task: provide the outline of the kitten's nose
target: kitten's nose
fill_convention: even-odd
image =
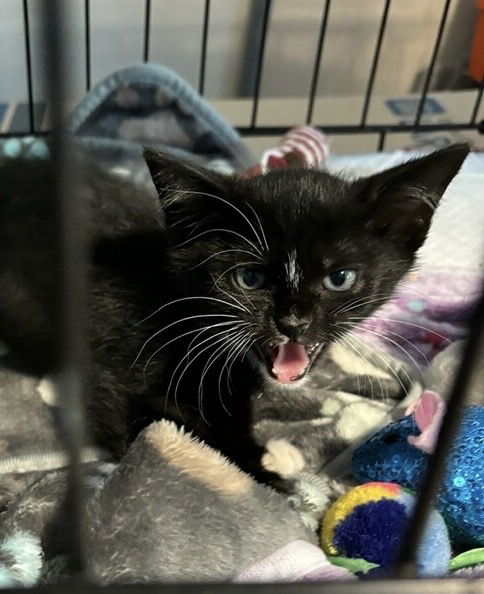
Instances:
[[[286,316],[274,320],[277,328],[280,332],[286,336],[292,341],[297,341],[304,333],[308,328],[310,324],[310,319],[303,317],[304,318],[293,316]]]

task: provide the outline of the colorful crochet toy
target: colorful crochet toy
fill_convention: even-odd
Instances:
[[[323,519],[321,534],[321,545],[331,561],[357,573],[386,573],[398,555],[404,532],[415,502],[415,495],[408,490],[394,484],[380,482],[361,485],[352,489],[339,498],[327,511]],[[448,571],[451,549],[447,530],[442,516],[434,509],[430,514],[422,542],[417,555],[417,566],[419,574],[423,576],[434,576],[445,575]]]
[[[355,450],[352,461],[353,474],[359,481],[390,481],[417,491],[425,474],[445,407],[441,398],[434,392],[426,391],[407,412],[408,416],[381,429]],[[459,432],[452,446],[446,473],[443,480],[436,503],[447,525],[452,543],[461,549],[484,546],[484,407],[472,405],[467,407],[461,420]]]

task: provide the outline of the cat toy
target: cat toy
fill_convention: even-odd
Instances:
[[[378,481],[391,482],[418,491],[427,469],[445,407],[440,395],[426,390],[404,418],[381,429],[357,448],[353,454],[352,463],[353,474],[359,481]],[[484,406],[467,406],[461,419],[458,434],[451,448],[446,471],[435,505],[441,513],[449,530],[451,542],[462,549],[484,546]]]
[[[355,487],[336,500],[325,513],[322,524],[321,535],[321,544],[330,561],[356,573],[385,574],[398,557],[403,535],[415,504],[415,495],[407,489],[393,483],[375,482]],[[451,547],[446,526],[440,513],[434,509],[430,513],[421,543],[416,556],[417,570],[419,575],[428,577],[446,575],[451,557]]]

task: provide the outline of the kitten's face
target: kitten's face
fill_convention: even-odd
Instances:
[[[368,179],[349,182],[325,173],[307,170],[284,170],[248,179],[225,178],[192,170],[180,170],[179,165],[159,157],[148,159],[151,170],[156,166],[155,182],[162,198],[171,239],[171,265],[176,277],[183,278],[179,288],[187,296],[206,296],[210,299],[193,300],[215,318],[221,358],[246,354],[263,377],[287,386],[297,386],[308,374],[325,347],[354,325],[355,319],[366,316],[389,297],[396,284],[413,264],[415,253],[427,234],[434,206],[468,151],[462,148],[423,159]]]

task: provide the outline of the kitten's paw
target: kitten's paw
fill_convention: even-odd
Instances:
[[[305,468],[305,461],[301,451],[286,440],[273,438],[268,441],[265,446],[266,451],[261,459],[261,463],[264,469],[277,474],[283,478],[294,478]]]
[[[52,407],[58,405],[58,397],[56,385],[54,383],[50,378],[44,376],[40,381],[36,388],[37,393],[38,393],[44,403]]]

